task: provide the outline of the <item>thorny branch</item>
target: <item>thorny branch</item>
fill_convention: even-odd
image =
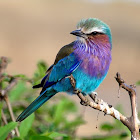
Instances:
[[[2,89],[1,82],[0,85],[0,100],[4,100],[5,101],[9,111],[12,121],[15,121],[15,119],[11,104],[7,95],[7,94],[17,83],[17,79],[16,79],[12,77],[11,78],[11,79],[8,86],[4,89]],[[6,68],[8,64],[8,59],[5,57],[1,57],[0,60],[0,82],[4,79],[3,73]],[[7,120],[3,111],[2,112],[2,119],[5,125],[6,123],[7,125]],[[19,136],[19,131],[17,127],[16,126],[15,131],[16,135]],[[9,139],[11,137],[9,134],[7,139]]]
[[[104,112],[106,114],[111,116],[120,121],[130,130],[131,134],[131,140],[139,140],[139,128],[140,122],[138,118],[137,111],[136,94],[135,86],[133,85],[128,86],[125,82],[121,77],[119,73],[117,73],[115,78],[119,85],[119,88],[122,88],[126,90],[129,94],[131,103],[131,107],[132,113],[131,117],[126,117],[123,115],[111,105],[105,102],[101,99],[97,97],[97,93],[95,92],[93,92],[89,95],[93,101],[91,101],[78,90],[75,88],[76,82],[73,76],[74,75],[69,76],[70,81],[72,86],[73,86],[74,92],[81,100],[80,104],[81,103],[83,105],[89,106],[94,109]]]
[[[131,139],[134,140],[139,140],[139,128],[140,122],[138,118],[137,108],[136,93],[136,88],[135,90],[136,86],[134,85],[127,85],[123,79],[121,77],[119,73],[117,73],[115,78],[116,80],[119,84],[119,86],[127,91],[128,91],[130,98],[131,106],[131,110],[132,114],[131,117],[128,118],[129,120],[128,124],[127,122],[128,126],[128,127],[131,132]]]

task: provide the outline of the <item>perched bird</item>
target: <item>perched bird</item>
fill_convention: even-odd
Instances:
[[[46,75],[42,80],[40,84],[33,87],[33,88],[37,88],[42,87],[42,90],[39,96],[20,114],[16,121],[21,121],[28,117],[31,114],[47,101],[57,93],[60,92],[66,92],[71,94],[75,94],[73,92],[73,88],[68,77],[72,74],[76,82],[76,84],[75,88],[79,90],[84,94],[82,95],[87,95],[94,91],[99,86],[106,76],[111,62],[111,58],[112,40],[111,33],[110,29],[107,24],[106,24],[100,20],[95,18],[91,18],[87,19],[84,19],[80,21],[77,25],[77,29],[76,30],[71,32],[71,34],[77,36],[77,39],[73,42],[61,48],[57,55],[53,65],[47,70]]]

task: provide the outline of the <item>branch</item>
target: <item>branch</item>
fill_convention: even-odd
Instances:
[[[138,118],[137,108],[136,93],[136,89],[135,91],[136,86],[134,85],[127,85],[123,79],[121,77],[119,73],[117,73],[115,78],[117,82],[118,82],[120,87],[126,90],[129,94],[131,104],[131,108],[132,114],[130,118],[128,118],[129,120],[129,125],[130,123],[129,127],[128,127],[131,132],[131,139],[133,140],[137,139],[135,140],[139,140],[139,128],[140,122]]]
[[[2,89],[1,83],[0,84],[0,98],[1,100],[5,100],[6,103],[11,117],[12,121],[15,121],[15,119],[12,107],[9,99],[7,95],[7,94],[17,83],[17,79],[16,79],[13,77],[12,76],[8,86],[3,90]],[[4,57],[1,57],[0,60],[0,83],[1,81],[2,82],[5,77],[4,78],[3,73],[7,66],[8,62],[8,58]],[[7,120],[3,111],[2,112],[2,119],[5,125],[6,123],[7,125]],[[16,134],[19,138],[19,132],[17,127],[16,126],[15,131]],[[8,135],[7,139],[10,139],[8,138],[12,136],[10,135]]]
[[[4,110],[1,110],[1,114],[2,120],[5,126],[8,122],[7,121],[7,119],[3,111]]]
[[[3,56],[0,58],[0,78],[1,76],[1,75],[6,68],[8,64],[8,58]]]
[[[8,58],[5,57],[1,57],[0,60],[0,81],[4,80],[2,79],[4,78],[2,74],[6,68],[8,63]],[[2,86],[0,82],[0,91],[2,88]]]
[[[4,97],[17,83],[17,79],[12,78],[14,79],[12,80],[11,80],[10,84],[3,90],[0,91],[0,96]]]
[[[16,122],[15,121],[15,119],[13,111],[11,104],[7,95],[6,96],[5,94],[4,99],[6,103],[11,117],[12,121]],[[16,126],[15,131],[16,134],[19,138],[20,135],[17,127]]]
[[[13,79],[10,83],[5,89],[0,91],[0,95],[1,99],[5,100],[6,103],[11,117],[12,121],[16,122],[15,121],[15,119],[12,107],[9,99],[7,95],[8,91],[9,91],[17,84],[17,80],[15,79]],[[16,126],[15,131],[16,135],[19,137],[20,136],[19,133],[18,129]]]
[[[134,86],[129,86],[125,83],[123,79],[122,80],[119,73],[117,73],[115,79],[116,77],[117,82],[119,83],[119,87],[121,87],[125,89],[129,93],[131,102],[132,116],[128,118],[123,115],[117,110],[106,102],[105,102],[101,99],[97,97],[97,93],[96,92],[92,92],[89,96],[91,97],[93,101],[91,101],[78,90],[75,88],[76,82],[73,76],[74,75],[69,76],[70,81],[73,88],[74,92],[81,100],[80,104],[85,105],[97,110],[101,111],[105,113],[105,115],[109,115],[122,122],[131,132],[131,140],[139,140],[139,129],[138,124],[139,122],[137,113],[136,104],[136,92],[134,88]]]

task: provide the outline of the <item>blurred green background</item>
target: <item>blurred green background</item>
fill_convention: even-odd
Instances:
[[[125,91],[121,89],[121,95],[119,99],[117,98],[118,86],[114,78],[116,72],[120,72],[122,76],[127,82],[129,84],[135,84],[140,78],[140,5],[140,1],[136,1],[106,0],[68,0],[32,0],[28,1],[20,0],[19,1],[13,0],[14,1],[6,0],[8,1],[0,0],[0,55],[9,57],[11,61],[7,68],[6,72],[12,75],[21,73],[33,78],[33,74],[37,68],[36,65],[40,60],[44,60],[49,67],[53,62],[57,53],[61,47],[73,41],[76,38],[68,33],[75,29],[78,21],[83,18],[95,17],[101,19],[109,25],[112,31],[113,46],[112,55],[113,58],[108,75],[97,91],[99,96],[106,101],[114,106],[121,104],[127,117],[131,114],[130,107],[129,97]],[[74,96],[69,96],[63,93],[55,96],[59,103],[59,98],[66,98],[60,96],[66,95],[67,99],[68,100],[77,106],[77,115],[75,113],[74,117],[82,114],[82,119],[86,122],[76,129],[76,136],[82,137],[83,136],[91,136],[97,134],[106,134],[106,132],[100,130],[100,125],[104,122],[114,123],[114,119],[109,116],[105,116],[101,112],[97,122],[97,117],[98,111],[87,108],[80,105],[78,97]],[[40,92],[32,90],[30,85],[25,93],[25,90],[20,97],[16,98],[20,102],[24,102],[26,99],[28,105],[38,94]],[[58,104],[54,104],[55,99],[52,99],[41,111],[46,122],[54,121],[47,118],[48,110],[49,107],[54,107]],[[137,85],[138,109],[140,105],[140,87]],[[19,113],[23,110],[23,108],[18,112],[15,107],[15,116],[17,117]],[[42,130],[47,129],[45,124],[41,124]],[[71,119],[74,116],[70,113],[66,116]],[[37,80],[38,80],[43,76],[45,69]],[[37,120],[32,125],[37,125]],[[26,96],[32,97],[27,100]],[[70,129],[75,129],[75,126]]]

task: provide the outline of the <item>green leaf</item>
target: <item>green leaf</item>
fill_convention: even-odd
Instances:
[[[61,121],[63,117],[64,106],[66,105],[65,102],[66,101],[62,101],[58,104],[57,105],[55,110],[54,119],[55,124],[59,124],[60,120]]]
[[[12,130],[17,126],[17,122],[12,122],[2,127],[0,127],[0,140],[5,140],[5,139],[11,131]]]
[[[16,137],[11,140],[23,140],[20,138]]]
[[[45,76],[44,75],[47,69],[47,66],[45,62],[44,61],[40,61],[39,63],[38,61],[37,68],[37,69],[35,73],[35,77],[37,78],[41,76]]]
[[[66,138],[64,135],[63,140],[71,140],[73,139],[69,136],[66,136]]]
[[[67,137],[67,135],[65,134],[60,133],[56,132],[52,132],[48,133],[48,131],[46,134],[42,134],[49,137],[50,138],[65,137]]]
[[[124,138],[129,136],[127,132],[124,132],[119,135],[121,136],[119,137]]]
[[[37,65],[39,73],[41,74],[46,72],[47,66],[45,62],[44,61],[40,61]]]
[[[0,119],[1,121],[1,117],[2,107],[3,105],[1,101],[0,104]]]
[[[65,129],[68,129],[75,128],[85,123],[85,121],[80,117],[82,116],[79,116],[72,121],[65,122]]]
[[[32,125],[34,118],[34,114],[33,114],[28,117],[28,118],[21,122],[19,129],[20,133],[20,137],[23,138],[27,135]]]
[[[17,76],[17,78],[21,78],[23,80],[29,80],[29,79],[26,75],[22,74],[17,74],[19,75],[14,75],[15,79]]]
[[[42,136],[36,135],[37,136],[33,136],[29,139],[32,140],[55,140],[46,136]]]
[[[45,62],[44,61],[40,61],[37,65],[37,70],[35,71],[32,81],[33,79],[33,83],[34,85],[40,83],[40,79],[42,79],[45,75],[46,69],[47,71],[47,66]]]
[[[74,103],[68,99],[64,97],[60,99],[62,100],[55,106],[54,111],[55,109],[54,115],[54,119],[53,117],[55,124],[56,125],[60,124],[59,123],[64,121],[65,117],[65,115],[71,112],[76,112],[77,109]]]
[[[6,76],[5,76],[3,80],[5,82],[10,82],[11,78]]]
[[[27,89],[25,83],[26,82],[21,81],[10,91],[9,96],[10,94],[10,100],[11,102],[19,99],[19,98]]]
[[[140,85],[140,81],[139,81],[135,83],[137,84],[135,85]]]
[[[110,123],[103,123],[105,124],[101,124],[100,128],[102,129],[100,130],[109,131],[110,131],[114,129],[114,126]]]

